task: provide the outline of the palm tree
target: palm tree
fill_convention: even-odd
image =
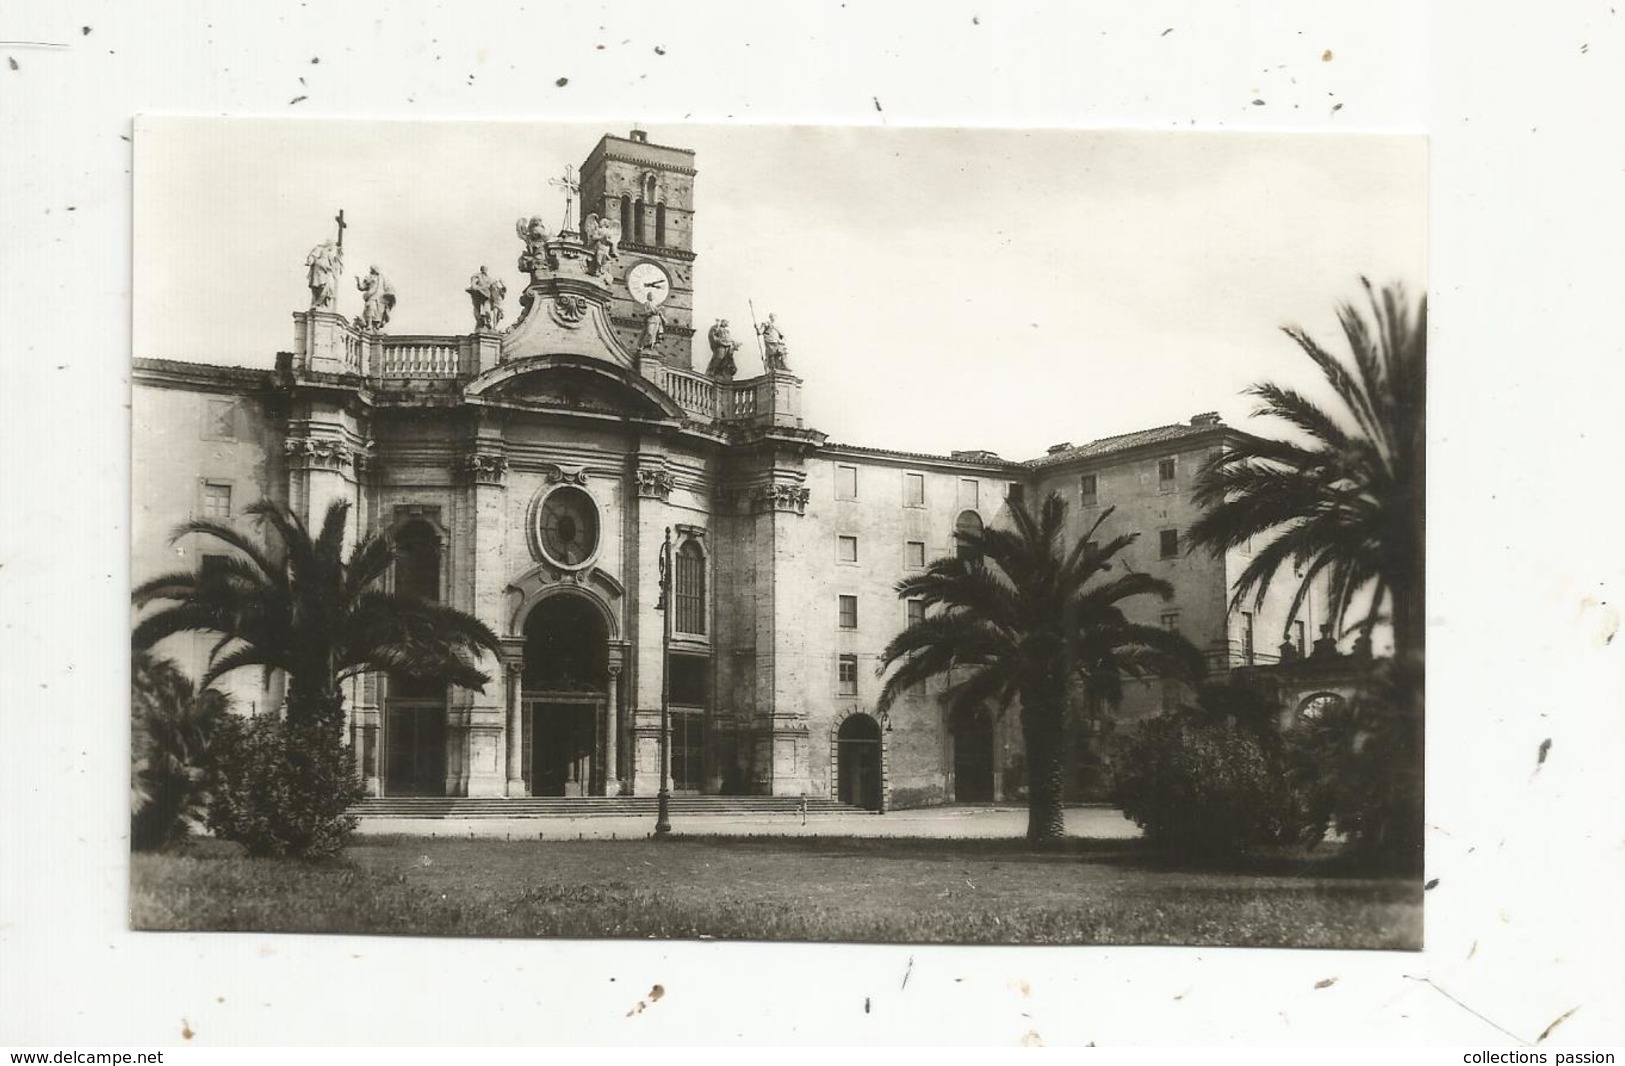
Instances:
[[[1195,678],[1202,669],[1200,654],[1187,640],[1167,630],[1128,622],[1121,607],[1126,601],[1145,595],[1171,596],[1171,585],[1141,572],[1109,576],[1113,557],[1137,539],[1132,533],[1092,546],[1093,535],[1112,513],[1109,508],[1070,550],[1062,544],[1067,504],[1052,493],[1035,516],[1017,499],[1009,505],[1011,527],[958,534],[961,555],[935,560],[925,572],[897,584],[899,598],[924,600],[928,614],[895,636],[882,653],[881,673],[896,665],[883,687],[876,710],[884,713],[906,690],[954,670],[946,697],[953,714],[993,702],[1001,711],[1018,705],[1030,775],[1028,840],[1036,843],[1064,836],[1062,733],[1071,688],[1081,680],[1090,698],[1109,704],[1120,700],[1122,678],[1160,674]]]
[[[1423,748],[1426,301],[1411,303],[1397,284],[1378,292],[1362,277],[1370,312],[1345,303],[1338,314],[1353,366],[1328,353],[1303,330],[1290,326],[1284,331],[1312,359],[1336,395],[1336,405],[1320,405],[1295,390],[1266,382],[1248,390],[1261,401],[1257,414],[1281,419],[1298,431],[1298,441],[1245,437],[1222,449],[1201,471],[1194,499],[1206,511],[1191,529],[1191,545],[1222,552],[1257,536],[1266,541],[1239,575],[1233,594],[1233,607],[1252,594],[1261,602],[1277,572],[1290,562],[1302,572],[1290,611],[1294,615],[1313,582],[1324,575],[1329,587],[1329,613],[1337,625],[1350,621],[1365,637],[1387,615],[1392,631],[1396,659],[1377,681],[1402,722],[1391,761],[1403,812],[1388,820],[1406,831],[1382,833],[1398,849],[1420,842],[1421,761]]]
[[[223,693],[209,687],[198,691],[178,665],[141,650],[133,656],[131,682],[131,846],[138,851],[166,847],[188,834],[191,823],[202,819],[208,799],[207,781],[211,765],[211,746],[218,726],[229,716],[229,703]]]
[[[267,526],[279,545],[271,552],[229,526],[198,519],[179,526],[172,539],[200,533],[230,546],[238,553],[201,572],[183,571],[156,577],[133,591],[136,607],[167,601],[167,605],[138,622],[132,639],[136,648],[148,648],[174,633],[199,631],[219,634],[199,686],[206,687],[229,671],[252,666],[285,672],[288,679],[287,714],[290,725],[318,725],[339,734],[343,717],[342,681],[361,672],[386,671],[409,677],[443,680],[480,691],[490,678],[476,667],[481,649],[500,655],[499,639],[482,621],[448,606],[376,588],[396,558],[392,538],[378,532],[362,537],[345,560],[342,550],[348,503],[335,500],[314,539],[298,514],[264,500],[246,509]]]
[[[1222,449],[1201,471],[1194,499],[1205,511],[1191,529],[1192,546],[1226,551],[1257,537],[1267,540],[1241,572],[1234,588],[1232,606],[1240,606],[1250,592],[1261,603],[1276,573],[1289,562],[1302,570],[1290,613],[1294,615],[1315,580],[1325,574],[1329,587],[1331,617],[1343,622],[1363,594],[1370,602],[1355,627],[1368,635],[1388,605],[1397,659],[1418,667],[1423,651],[1426,299],[1412,311],[1400,286],[1377,292],[1362,278],[1370,305],[1369,318],[1350,303],[1339,307],[1339,319],[1354,361],[1352,370],[1296,326],[1284,330],[1315,363],[1337,396],[1337,410],[1318,404],[1295,390],[1267,382],[1247,390],[1261,401],[1256,415],[1280,418],[1300,431],[1301,442],[1245,436]]]

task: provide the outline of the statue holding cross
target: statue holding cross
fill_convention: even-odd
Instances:
[[[342,208],[335,218],[338,228],[337,240],[325,240],[310,252],[307,258],[307,284],[311,293],[311,310],[332,310],[335,306],[337,290],[337,278],[342,275],[342,250],[343,232],[347,225]]]

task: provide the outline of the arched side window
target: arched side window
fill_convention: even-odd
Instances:
[[[632,199],[627,195],[623,195],[620,199],[620,235],[623,240],[625,235],[632,232]]]
[[[666,242],[666,204],[662,202],[656,205],[655,212],[655,244],[663,247]]]
[[[705,557],[698,544],[689,539],[677,550],[674,580],[674,597],[676,610],[673,627],[679,632],[692,635],[704,635],[706,631],[706,588]]]
[[[641,198],[634,204],[634,215],[633,238],[635,243],[640,244],[645,243],[645,201]]]
[[[980,537],[984,529],[983,521],[975,511],[967,510],[961,513],[955,522],[956,556],[963,560],[976,560],[981,558],[980,551],[968,544],[964,538],[968,536]]]

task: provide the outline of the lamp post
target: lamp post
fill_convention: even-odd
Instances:
[[[671,529],[667,526],[659,558],[659,575],[660,595],[656,608],[662,612],[662,685],[659,747],[660,785],[657,796],[657,819],[654,832],[657,837],[668,835],[671,831],[669,812],[670,790],[670,664],[672,566]]]

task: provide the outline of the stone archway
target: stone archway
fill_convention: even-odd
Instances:
[[[839,725],[835,733],[836,798],[841,802],[876,812],[883,810],[884,785],[883,776],[883,736],[879,723],[867,713],[858,712],[847,716]]]

